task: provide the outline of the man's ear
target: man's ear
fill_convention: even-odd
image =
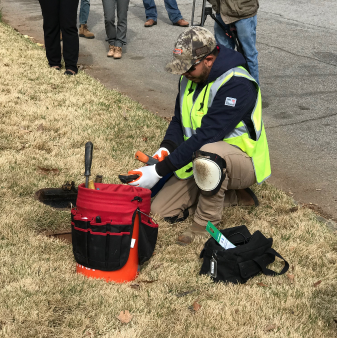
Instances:
[[[215,57],[212,55],[210,55],[206,57],[204,61],[205,61],[205,65],[208,67],[212,67],[213,64],[215,60]]]

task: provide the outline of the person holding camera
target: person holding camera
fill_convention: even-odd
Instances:
[[[259,6],[259,0],[208,0],[208,2],[212,4],[213,9],[216,13],[216,17],[226,29],[230,29],[230,25],[235,25],[237,36],[242,46],[250,72],[254,79],[259,83],[258,56],[258,52],[256,48],[256,37],[257,13]],[[233,37],[228,36],[222,28],[215,22],[214,27],[215,38],[218,44],[221,44],[228,48],[235,49],[235,43]]]

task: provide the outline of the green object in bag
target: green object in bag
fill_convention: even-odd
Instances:
[[[225,250],[229,249],[237,247],[229,241],[209,220],[208,222],[206,228],[206,229],[210,234]]]

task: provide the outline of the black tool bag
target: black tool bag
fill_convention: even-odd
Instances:
[[[259,231],[254,232],[252,236],[246,226],[242,225],[237,227],[221,230],[221,233],[231,242],[237,247],[225,250],[216,242],[214,238],[210,238],[205,244],[204,249],[201,251],[200,258],[203,258],[203,263],[201,269],[200,274],[209,274],[214,281],[230,282],[235,284],[240,283],[246,283],[248,279],[255,276],[261,272],[266,275],[273,276],[284,274],[289,268],[288,262],[283,259],[283,257],[272,248],[273,238],[267,238]],[[285,265],[280,273],[274,271],[267,268],[268,265],[274,262],[276,256],[284,260]]]
[[[134,211],[131,224],[125,224],[122,219],[119,225],[110,222],[96,223],[92,220],[82,220],[80,216],[74,208],[72,211],[72,237],[73,251],[76,262],[89,268],[105,271],[113,271],[121,269],[126,263],[129,257],[132,236],[135,223],[136,214],[138,214],[139,227],[138,252],[139,264],[142,264],[151,258],[156,244],[158,229],[158,225],[153,222],[151,218],[143,213],[138,209]]]

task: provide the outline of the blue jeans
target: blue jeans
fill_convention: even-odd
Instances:
[[[86,24],[88,19],[90,8],[90,0],[81,0],[79,16],[79,21],[80,25]]]
[[[164,0],[165,5],[169,18],[173,24],[183,18],[179,9],[178,8],[177,1],[175,0]],[[146,19],[147,20],[152,19],[157,22],[157,13],[156,6],[154,0],[143,0],[143,4],[145,9]]]
[[[258,58],[258,52],[256,48],[256,36],[257,16],[256,16],[234,22],[237,31],[237,35],[239,40],[242,46],[250,72],[253,78],[259,83]],[[217,43],[223,45],[228,48],[234,49],[235,47],[234,39],[228,37],[220,26],[215,22],[214,28],[215,36]],[[226,25],[221,18],[220,14],[216,14],[216,18],[227,28],[229,29],[229,25]]]

